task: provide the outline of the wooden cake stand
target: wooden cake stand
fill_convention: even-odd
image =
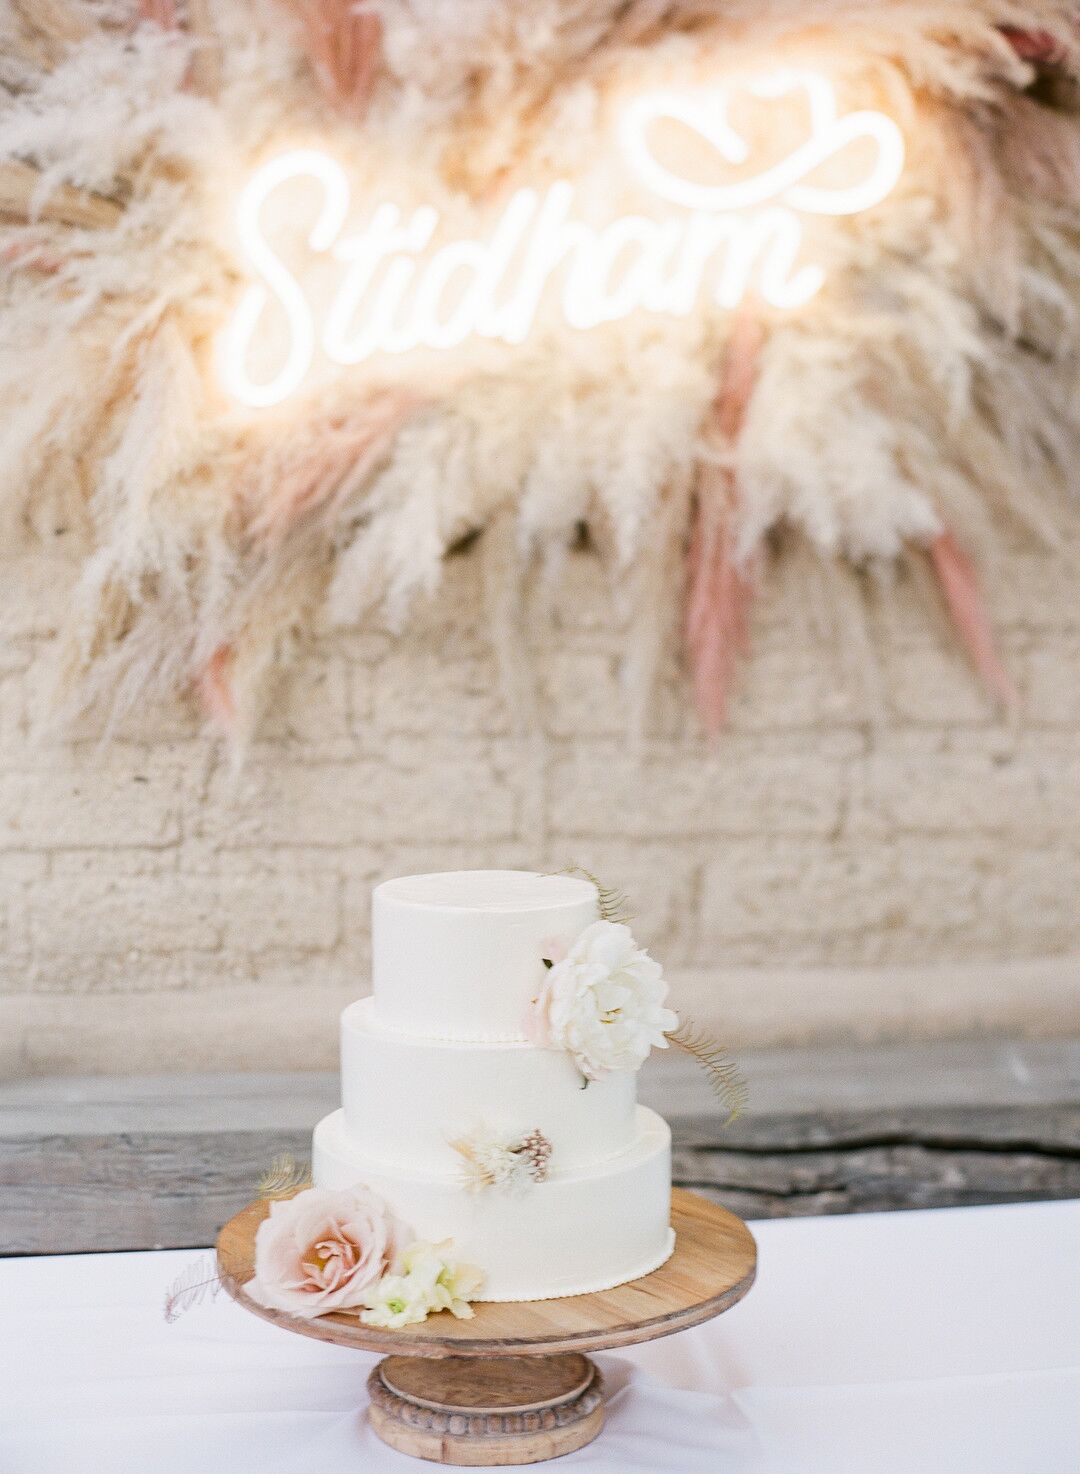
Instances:
[[[263,1199],[251,1204],[222,1227],[217,1244],[218,1269],[228,1293],[248,1310],[282,1327],[321,1340],[387,1354],[368,1376],[371,1424],[380,1437],[397,1450],[424,1459],[460,1466],[517,1465],[547,1460],[584,1446],[599,1434],[604,1416],[601,1376],[586,1352],[644,1342],[694,1326],[727,1310],[749,1291],[755,1276],[756,1246],[748,1227],[732,1213],[688,1191],[675,1189],[671,1201],[677,1248],[665,1265],[647,1276],[604,1292],[541,1301],[476,1303],[474,1319],[458,1320],[443,1311],[422,1323],[392,1330],[364,1327],[355,1313],[341,1311],[307,1320],[254,1303],[243,1290],[253,1274],[255,1232],[271,1206]]]

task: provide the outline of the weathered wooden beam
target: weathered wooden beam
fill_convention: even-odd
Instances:
[[[752,1091],[747,1115],[728,1129],[692,1061],[676,1055],[655,1059],[642,1074],[641,1097],[671,1120],[675,1139],[674,1177],[751,1218],[1080,1196],[1080,1041],[964,1041],[943,1044],[762,1051],[742,1060]],[[337,1104],[340,1083],[335,1074],[28,1079],[0,1087],[0,1252],[31,1253],[202,1245],[249,1197],[274,1153],[285,1151],[306,1160],[313,1123]]]

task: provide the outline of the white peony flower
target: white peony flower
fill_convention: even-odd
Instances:
[[[666,1034],[678,1026],[677,1014],[663,1005],[669,991],[659,964],[635,944],[630,928],[622,924],[598,920],[585,929],[549,970],[542,991],[531,1003],[526,1026],[530,1038],[541,1047],[565,1049],[571,1054],[586,1079],[596,1079],[613,1070],[638,1070],[653,1047],[667,1048]]]

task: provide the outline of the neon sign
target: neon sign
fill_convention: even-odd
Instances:
[[[787,70],[689,92],[653,91],[634,98],[621,110],[616,137],[631,183],[652,198],[654,214],[623,214],[599,226],[576,217],[577,189],[568,180],[514,190],[483,235],[444,240],[440,212],[428,204],[406,212],[392,202],[377,203],[360,230],[347,231],[352,205],[349,177],[342,165],[322,150],[295,148],[258,168],[240,195],[235,218],[239,245],[256,279],[245,289],[218,343],[219,370],[226,390],[243,404],[258,408],[278,404],[303,387],[320,354],[333,365],[356,365],[380,354],[450,349],[473,337],[518,345],[530,334],[545,301],[573,328],[588,329],[639,311],[685,317],[705,301],[730,310],[753,291],[778,310],[798,308],[822,289],[824,267],[803,259],[804,217],[853,215],[883,201],[900,177],[904,158],[903,134],[887,115],[868,110],[839,114],[834,86],[818,73]],[[306,283],[267,238],[264,212],[269,201],[298,180],[315,186],[319,204],[305,236],[306,250],[334,268],[334,286],[317,306]],[[784,102],[798,135],[790,151],[778,157],[751,141],[735,120],[736,107],[760,107]],[[251,372],[266,321],[276,321],[279,340],[268,375]],[[656,135],[666,130],[685,145],[675,160]],[[696,166],[685,164],[686,143]]]

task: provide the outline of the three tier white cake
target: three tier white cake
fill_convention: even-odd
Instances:
[[[625,946],[626,928],[599,923],[597,889],[585,879],[511,871],[475,871],[405,877],[378,885],[373,894],[373,996],[348,1006],[342,1016],[342,1108],[320,1121],[313,1138],[313,1177],[318,1188],[369,1187],[422,1239],[454,1241],[455,1252],[484,1271],[483,1300],[529,1300],[592,1292],[643,1276],[665,1262],[675,1245],[670,1223],[670,1131],[658,1114],[636,1104],[635,1069],[591,1070],[589,1059],[628,1031],[616,977],[592,1022],[600,1041],[571,1048],[538,1046],[527,1022],[557,956],[584,935],[593,948]],[[575,974],[585,980],[607,973],[585,959]],[[504,1182],[499,1162],[531,1165]],[[660,969],[637,950],[640,968]]]

